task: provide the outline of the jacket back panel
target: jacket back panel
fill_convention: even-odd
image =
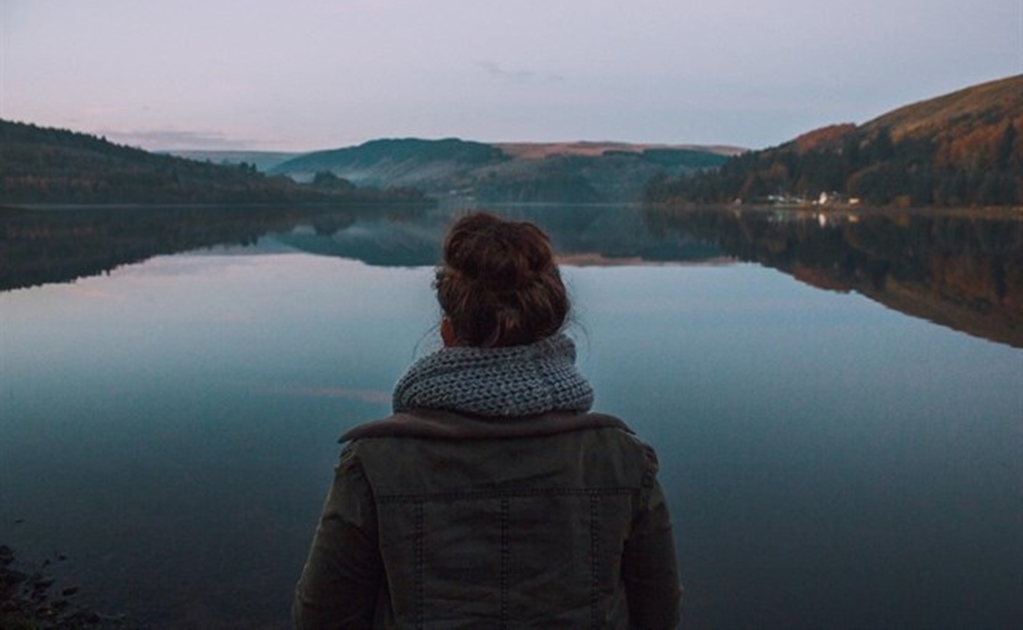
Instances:
[[[537,437],[461,440],[409,438],[361,439],[349,445],[369,482],[376,506],[379,548],[388,580],[388,615],[395,625],[415,627],[504,626],[627,627],[628,611],[622,581],[621,557],[635,517],[656,472],[656,462],[649,448],[629,433],[615,428],[597,428]]]

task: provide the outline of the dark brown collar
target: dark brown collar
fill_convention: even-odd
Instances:
[[[430,409],[415,409],[357,426],[341,436],[340,442],[366,438],[405,437],[458,440],[540,437],[585,429],[614,427],[632,433],[631,429],[621,420],[613,416],[598,413],[556,412],[533,416],[510,418],[464,415],[446,411]]]

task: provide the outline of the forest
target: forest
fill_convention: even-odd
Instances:
[[[738,201],[746,203],[767,203],[779,201],[815,201],[824,193],[831,199],[854,200],[873,206],[917,207],[1018,206],[1023,196],[1023,153],[1016,125],[1009,121],[998,133],[971,137],[963,142],[943,144],[932,138],[906,138],[896,141],[886,128],[867,136],[854,129],[842,135],[839,145],[802,149],[798,141],[765,151],[747,152],[729,159],[719,169],[676,178],[658,177],[651,180],[645,189],[645,200],[655,202],[728,203]]]
[[[284,176],[267,176],[250,164],[222,165],[148,152],[141,149],[118,145],[91,135],[22,123],[0,120],[0,204],[171,204],[280,203],[394,200],[422,201],[423,195],[418,191],[406,188],[390,190],[358,188],[326,174],[310,184],[300,184]]]
[[[894,207],[948,207],[1019,206],[1023,201],[1023,75],[979,85],[894,110],[862,125],[840,124],[817,129],[779,146],[733,156],[716,170],[704,169],[696,174],[674,178],[661,176],[650,179],[643,195],[648,202],[733,203],[809,203],[820,201]]]

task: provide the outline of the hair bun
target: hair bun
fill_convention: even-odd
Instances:
[[[477,274],[471,279],[487,290],[502,292],[526,289],[538,281],[540,274],[538,270],[527,264],[520,258],[512,256],[508,257],[493,255],[486,263],[477,268]]]
[[[452,321],[461,340],[471,345],[513,345],[535,341],[560,330],[568,311],[568,299],[546,234],[532,223],[507,221],[489,214],[477,213],[462,218],[450,228],[444,246],[444,265],[437,270],[435,285],[442,308]]]

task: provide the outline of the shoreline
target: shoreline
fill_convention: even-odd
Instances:
[[[44,560],[40,565],[27,563],[19,559],[12,548],[0,543],[0,628],[7,630],[133,630],[139,627],[130,623],[124,615],[106,614],[95,610],[79,600],[80,588],[74,585],[64,585],[46,569],[50,566],[51,560]],[[60,563],[68,558],[60,553],[55,559]]]

